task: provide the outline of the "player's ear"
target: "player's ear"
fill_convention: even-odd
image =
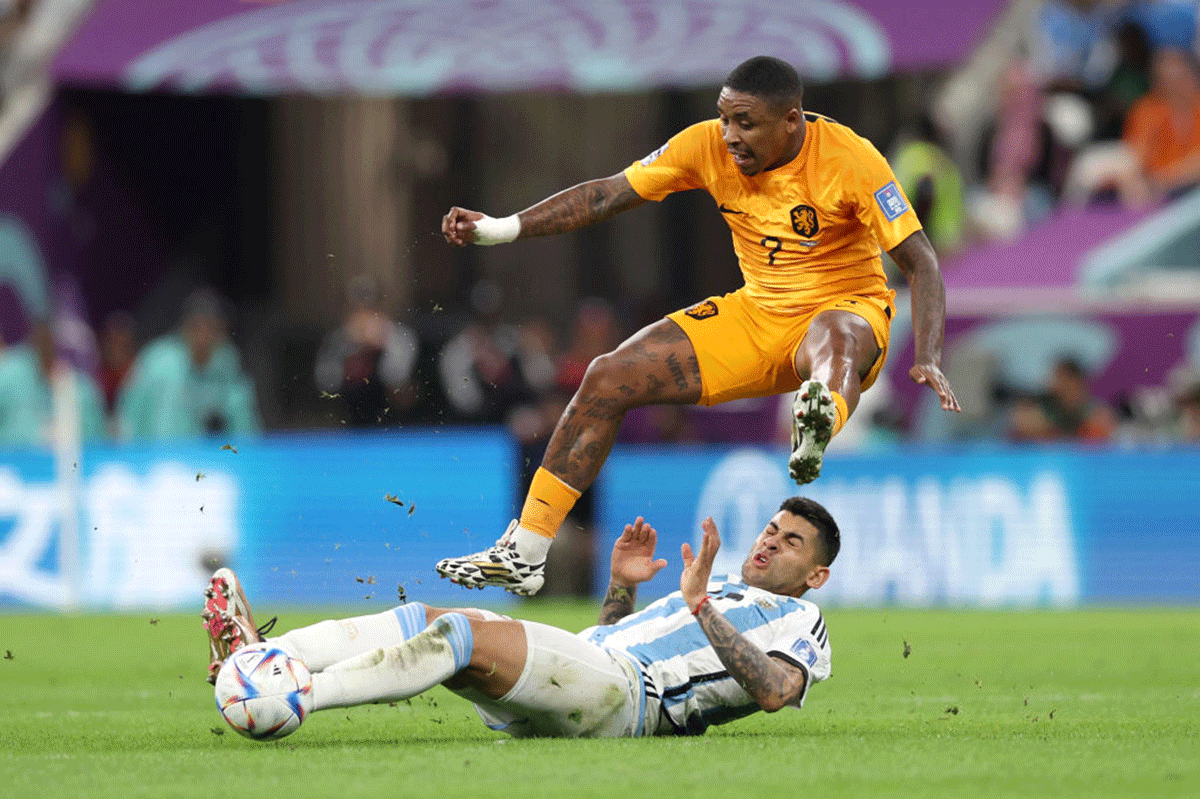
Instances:
[[[818,589],[828,580],[830,573],[829,566],[819,565],[813,567],[805,581],[806,585],[812,589]]]
[[[802,113],[798,106],[794,106],[787,111],[784,118],[789,132],[793,132],[798,129],[802,121]]]

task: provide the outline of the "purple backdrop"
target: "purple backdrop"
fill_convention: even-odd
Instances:
[[[59,142],[63,121],[60,106],[52,104],[0,167],[0,213],[9,227],[11,237],[0,255],[7,261],[0,269],[5,278],[0,281],[0,334],[6,342],[18,341],[26,336],[32,317],[46,312],[49,307],[29,307],[42,304],[49,298],[54,280],[69,279],[69,270],[63,268],[65,260],[64,220],[57,207],[55,188],[62,184]],[[15,287],[17,271],[29,277],[19,282],[36,287],[25,297]],[[13,246],[18,240],[23,246]]]
[[[759,52],[792,59],[810,79],[880,75],[894,70],[930,68],[961,60],[984,35],[1007,1],[889,0],[815,0],[786,4],[757,0],[446,0],[437,4],[418,0],[308,0],[286,3],[256,3],[216,0],[200,3],[162,3],[155,0],[101,0],[55,61],[58,80],[132,88],[269,93],[296,91],[355,91],[417,95],[464,89],[566,88],[576,90],[629,90],[661,85],[707,85],[719,81],[734,63]]]
[[[87,328],[97,329],[107,312],[132,309],[163,270],[168,251],[160,229],[128,180],[121,165],[108,156],[96,141],[89,120],[56,98],[0,167],[0,219],[6,232],[0,255],[6,262],[0,265],[0,334],[7,343],[24,340],[34,318],[48,312],[58,319],[59,346],[76,364],[90,369],[95,366],[95,343]],[[35,286],[19,292],[16,283]],[[17,270],[33,279],[13,277]]]
[[[950,354],[969,336],[983,326],[1000,321],[1029,321],[1064,320],[1098,324],[1112,334],[1114,345],[1112,355],[1092,376],[1092,386],[1097,396],[1109,402],[1115,402],[1128,397],[1137,387],[1156,387],[1166,385],[1169,372],[1189,359],[1189,335],[1200,323],[1200,310],[1144,310],[1126,311],[1083,310],[1075,312],[1067,310],[1061,315],[984,314],[952,317],[947,320],[945,353]],[[906,334],[904,341],[893,340],[889,371],[892,387],[896,393],[898,406],[909,419],[913,417],[922,394],[929,390],[912,383],[907,377],[908,367],[912,365],[913,347],[911,336]],[[1064,352],[1047,352],[1044,365],[1049,366],[1054,356]],[[1190,353],[1192,360],[1200,353]]]

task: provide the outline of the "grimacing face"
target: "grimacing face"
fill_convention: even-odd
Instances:
[[[735,164],[744,175],[752,176],[787,163],[798,154],[803,140],[803,118],[799,108],[791,108],[782,113],[773,108],[764,98],[723,87],[717,102],[723,139]]]
[[[829,568],[818,561],[818,531],[808,520],[781,510],[771,519],[755,541],[741,569],[743,580],[749,585],[783,595],[800,596],[809,589],[819,588],[829,577]]]

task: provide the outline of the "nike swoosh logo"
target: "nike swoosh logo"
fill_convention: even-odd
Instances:
[[[719,211],[724,214],[745,215],[746,212],[733,209],[728,207],[722,203],[718,207]]]

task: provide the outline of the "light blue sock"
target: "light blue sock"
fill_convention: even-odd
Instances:
[[[456,672],[464,668],[469,664],[473,651],[473,633],[469,619],[464,614],[453,612],[438,617],[430,627],[438,627],[442,623],[443,634],[450,643],[453,653]]]
[[[402,636],[401,642],[406,641],[418,634],[428,626],[425,605],[418,602],[397,606],[391,610],[399,622]]]

